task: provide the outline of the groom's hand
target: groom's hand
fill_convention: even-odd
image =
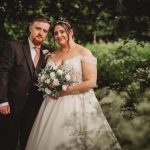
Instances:
[[[5,115],[10,114],[10,106],[8,105],[6,106],[4,106],[0,107],[0,113],[4,114]]]

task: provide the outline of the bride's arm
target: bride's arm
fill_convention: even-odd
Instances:
[[[82,61],[82,68],[83,78],[83,82],[69,86],[68,87],[66,92],[62,91],[60,94],[60,96],[69,95],[82,93],[92,88],[96,87],[97,75],[97,71],[96,58],[92,56],[92,54],[88,52],[84,56],[83,54]]]

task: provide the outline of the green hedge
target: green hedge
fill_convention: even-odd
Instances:
[[[149,145],[150,137],[150,88],[149,90],[150,82],[150,44],[145,42],[140,42],[133,40],[128,40],[124,41],[120,40],[120,41],[112,43],[102,43],[95,45],[86,45],[94,54],[97,58],[98,62],[97,66],[98,68],[98,87],[95,91],[98,98],[105,114],[112,128],[116,135],[124,150],[146,150],[150,149],[150,143]]]

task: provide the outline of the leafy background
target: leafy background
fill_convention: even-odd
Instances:
[[[18,40],[28,36],[28,28],[29,24],[34,17],[39,15],[43,15],[51,20],[52,23],[59,19],[64,18],[68,19],[70,21],[76,32],[76,41],[90,49],[97,58],[98,62],[97,66],[98,70],[98,79],[97,84],[98,86],[95,90],[96,95],[101,105],[105,115],[123,149],[126,150],[150,150],[150,143],[149,145],[150,138],[150,87],[150,43],[149,45],[150,37],[150,13],[149,8],[150,4],[150,0],[74,0],[70,1],[64,0],[36,0],[32,1],[20,0],[0,0],[0,52],[2,52],[6,43],[13,40]],[[54,44],[51,34],[50,33],[45,43],[48,47]],[[19,145],[17,149],[19,150]]]

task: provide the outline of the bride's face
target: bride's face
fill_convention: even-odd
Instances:
[[[54,38],[56,42],[62,46],[66,45],[67,43],[68,45],[69,39],[69,32],[66,31],[65,28],[60,25],[56,25],[54,29]]]

